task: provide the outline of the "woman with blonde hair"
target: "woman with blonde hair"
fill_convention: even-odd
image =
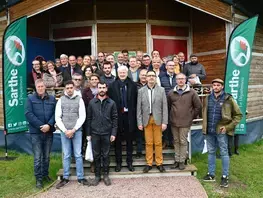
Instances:
[[[83,58],[83,65],[81,66],[81,70],[84,71],[86,67],[91,66],[91,57],[89,55],[85,55]]]
[[[179,74],[181,72],[180,69],[179,60],[177,55],[174,55],[173,57],[173,61],[175,64],[175,74]]]

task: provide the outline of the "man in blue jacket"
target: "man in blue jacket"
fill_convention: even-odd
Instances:
[[[56,101],[54,97],[46,93],[46,88],[42,79],[39,79],[35,81],[36,94],[35,92],[33,95],[28,96],[26,107],[25,115],[29,124],[29,130],[32,143],[32,147],[34,156],[34,172],[36,179],[36,187],[40,189],[43,188],[43,179],[49,182],[53,180],[48,176],[49,174],[49,169],[50,153],[53,140],[53,133],[55,130],[54,126],[55,122],[55,111]]]

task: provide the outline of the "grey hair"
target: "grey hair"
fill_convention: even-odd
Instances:
[[[44,81],[43,79],[38,79],[36,80],[35,81],[35,86],[36,86],[41,83],[43,83],[45,86]]]
[[[128,70],[127,66],[121,65],[123,66],[118,67],[117,71],[120,72],[118,71],[125,70],[127,73],[128,71]]]
[[[68,59],[68,56],[65,54],[61,54],[60,57],[60,59],[64,58]]]

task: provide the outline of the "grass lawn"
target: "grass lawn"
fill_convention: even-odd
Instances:
[[[240,151],[241,155],[239,156],[234,155],[231,159],[230,166],[230,181],[229,188],[225,189],[220,188],[219,186],[221,175],[221,160],[217,160],[216,183],[206,183],[202,181],[202,177],[207,174],[207,155],[197,154],[193,156],[192,163],[198,168],[197,177],[204,187],[209,197],[214,198],[218,197],[223,198],[223,197],[254,198],[258,198],[263,197],[263,140],[262,140],[252,145],[245,145],[240,147]],[[9,156],[17,156],[17,159],[13,161],[0,161],[0,197],[26,197],[38,192],[35,188],[35,179],[33,175],[33,156],[9,151]],[[60,154],[52,154],[50,168],[50,175],[55,181],[57,171],[62,167],[61,156]],[[0,157],[4,156],[4,152],[0,148]],[[46,184],[45,187],[49,185],[50,184]]]
[[[263,140],[258,142],[251,145],[244,145],[240,147],[240,156],[235,155],[231,157],[230,164],[230,173],[229,188],[225,189],[219,187],[221,179],[221,160],[217,158],[216,167],[216,182],[212,183],[203,182],[202,179],[207,173],[207,155],[198,154],[193,157],[192,163],[198,168],[197,177],[200,181],[204,187],[209,197],[214,198],[218,197],[222,198],[225,197],[251,198],[259,198],[263,197]]]
[[[10,156],[18,156],[14,161],[0,161],[0,197],[6,197],[10,198],[19,197],[26,197],[33,194],[38,192],[35,187],[35,180],[33,170],[33,156],[25,154],[9,151],[8,154]],[[62,167],[61,154],[52,154],[50,165],[50,175],[55,181],[57,171]],[[0,148],[0,156],[3,157],[4,155],[4,150]],[[45,187],[49,185],[51,184],[45,184]]]

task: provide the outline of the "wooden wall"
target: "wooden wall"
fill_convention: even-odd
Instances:
[[[201,9],[207,12],[215,15],[225,19],[231,21],[232,17],[231,12],[231,6],[218,0],[180,0],[175,0],[175,1],[183,3],[199,9]]]
[[[224,79],[225,67],[225,61],[226,55],[224,51],[226,48],[226,36],[225,21],[222,20],[202,12],[193,9],[192,14],[193,49],[193,54],[199,54],[208,53],[220,50],[217,54],[199,55],[199,62],[204,65],[207,74],[207,78],[202,83],[210,83],[215,78],[220,78]]]
[[[98,52],[101,51],[110,53],[116,51],[120,51],[124,49],[126,49],[130,51],[134,51],[139,50],[146,51],[146,24],[120,23],[118,24],[98,24],[97,27]]]
[[[36,13],[44,9],[46,9],[50,7],[60,3],[67,2],[67,0],[25,0],[21,2],[10,8],[10,17],[12,21],[20,17],[25,16],[31,15]]]
[[[5,29],[7,25],[7,21],[6,20],[4,21],[0,21],[0,61],[1,59],[0,64],[0,78],[2,79],[2,46],[3,36]],[[3,110],[3,90],[2,81],[0,83],[0,127],[4,125]]]

